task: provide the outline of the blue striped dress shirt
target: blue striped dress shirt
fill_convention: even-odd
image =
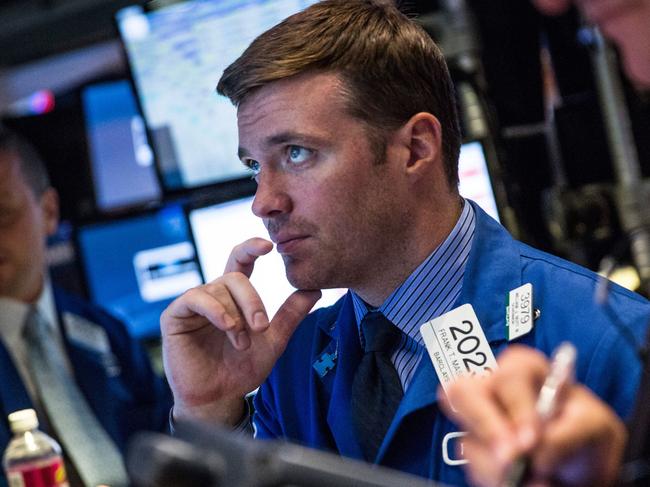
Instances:
[[[425,349],[419,330],[421,325],[451,310],[461,292],[464,273],[475,230],[475,212],[471,205],[465,200],[459,220],[449,235],[384,302],[377,310],[381,312],[402,331],[402,339],[391,355],[391,359],[397,371],[404,391],[406,391],[421,360]],[[351,292],[355,315],[362,343],[363,338],[360,326],[361,320],[371,309],[356,293]]]

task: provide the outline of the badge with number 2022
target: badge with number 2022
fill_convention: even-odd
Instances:
[[[424,342],[441,384],[445,390],[451,382],[464,375],[487,375],[497,368],[496,360],[471,304],[466,304],[424,324],[420,328]]]

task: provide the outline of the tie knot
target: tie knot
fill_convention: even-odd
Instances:
[[[380,312],[376,311],[372,311],[365,315],[361,323],[361,327],[365,343],[365,352],[388,352],[393,348],[397,341],[401,336],[401,331],[394,325]]]

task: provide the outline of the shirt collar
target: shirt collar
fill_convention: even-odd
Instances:
[[[43,291],[37,303],[37,308],[39,312],[50,326],[58,326],[58,316],[54,299],[52,286],[49,277],[46,277]]]
[[[462,283],[467,260],[475,228],[475,212],[471,204],[464,200],[463,208],[456,224],[448,236],[415,270],[402,284],[391,293],[378,309],[404,333],[412,339],[422,344],[419,327],[425,323],[449,310],[455,299],[456,294],[449,291],[454,287],[452,283]],[[356,320],[358,327],[366,313],[372,310],[355,292],[350,291]]]
[[[0,315],[2,318],[0,324],[0,336],[4,342],[8,346],[22,340],[22,331],[31,305],[18,300],[6,297],[0,297]],[[53,327],[58,325],[58,320],[53,295],[52,287],[49,278],[46,278],[42,291],[35,305],[39,313],[45,318],[48,325]]]

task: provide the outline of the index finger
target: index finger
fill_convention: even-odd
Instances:
[[[224,270],[224,274],[232,272],[241,272],[249,278],[253,272],[254,264],[258,257],[267,254],[273,249],[273,245],[270,241],[255,237],[247,240],[233,248],[227,262]]]

